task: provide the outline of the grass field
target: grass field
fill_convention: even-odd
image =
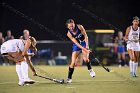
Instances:
[[[129,75],[129,68],[127,67],[122,68],[114,67],[108,67],[116,72],[109,73],[107,72],[99,66],[95,67],[94,66],[95,73],[96,71],[96,76],[95,78],[91,78],[88,73],[86,67],[77,67],[75,70],[73,78],[73,83],[71,84],[58,84],[48,80],[37,77],[32,76],[31,71],[29,70],[31,78],[37,81],[35,84],[27,86],[22,86],[22,87],[17,85],[18,81],[18,79],[15,70],[15,66],[0,66],[0,93],[140,93],[140,77],[136,78],[131,78]],[[60,77],[66,79],[68,70],[68,66],[37,66],[37,68],[39,68],[51,74],[53,74],[53,76]],[[138,73],[140,76],[140,69],[138,69]],[[41,74],[39,71],[38,74]]]

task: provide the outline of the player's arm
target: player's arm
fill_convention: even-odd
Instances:
[[[127,27],[124,39],[126,40],[124,41],[128,41],[128,35],[130,31],[130,27]]]
[[[6,42],[5,41],[4,37],[3,39],[2,37],[2,43]]]
[[[78,42],[70,33],[69,31],[67,34],[67,35],[72,42],[74,43],[80,48],[86,52],[90,53],[89,52],[91,51],[87,51],[87,49],[81,46]]]
[[[117,43],[118,39],[117,35],[115,38],[115,42],[113,43]]]
[[[22,37],[21,35],[19,39],[23,39],[23,35]]]
[[[5,56],[8,60],[16,62],[19,62],[24,60],[24,56],[22,56],[22,52],[21,51],[17,51],[17,52],[12,53],[14,52],[7,53],[9,54]]]
[[[29,60],[29,56],[25,56],[26,61],[31,69],[32,71],[34,76],[38,75],[37,74],[33,65],[30,59]]]
[[[12,39],[14,39],[14,36],[12,36]]]
[[[27,53],[28,50],[31,45],[31,41],[29,40],[30,39],[26,40],[25,46],[23,51],[22,54],[24,56],[34,56],[34,53]]]
[[[79,29],[80,29],[82,34],[84,35],[86,44],[86,48],[89,49],[88,38],[87,34],[83,26],[82,25],[78,25]]]
[[[3,57],[8,59],[8,60],[16,62],[14,58],[10,55],[6,55],[8,56],[3,56]]]
[[[114,47],[117,47],[118,45],[118,37],[116,36],[114,40]]]
[[[118,36],[116,36],[115,39],[114,43],[117,45],[118,45]]]

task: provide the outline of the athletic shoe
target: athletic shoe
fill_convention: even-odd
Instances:
[[[136,77],[135,73],[131,72],[130,73],[131,78],[132,77]]]
[[[35,82],[35,81],[29,78],[23,82],[26,84],[34,84]]]
[[[24,86],[24,82],[19,81],[18,85],[20,86]]]
[[[119,69],[120,68],[123,66],[119,65]]]
[[[72,83],[72,79],[70,79],[68,78],[66,82],[68,83]]]
[[[123,65],[126,67],[127,67],[127,64]]]
[[[88,70],[91,77],[95,77],[96,74],[95,73],[93,70],[94,69],[89,69],[91,70]]]
[[[134,77],[138,77],[139,76],[135,73],[134,72]]]

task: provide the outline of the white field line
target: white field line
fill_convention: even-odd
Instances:
[[[95,82],[116,82],[127,81],[125,80],[75,80],[75,82],[92,82],[90,81]]]
[[[73,80],[73,82],[123,82],[127,80],[125,80]],[[18,82],[0,82],[0,85],[9,84],[18,84]],[[48,83],[47,79],[46,81],[36,81],[36,83]]]

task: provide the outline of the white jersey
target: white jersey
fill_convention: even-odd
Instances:
[[[128,40],[138,40],[139,39],[139,35],[140,31],[139,26],[137,30],[134,30],[132,26],[130,26],[130,31],[128,35]],[[127,44],[127,49],[133,49],[135,51],[139,51],[140,50],[140,46],[139,42],[135,43],[137,42],[128,41]]]
[[[11,39],[13,40],[9,40],[5,42],[1,45],[1,54],[6,53],[20,51],[18,50],[23,51],[25,45],[24,44],[23,40],[19,39]]]

